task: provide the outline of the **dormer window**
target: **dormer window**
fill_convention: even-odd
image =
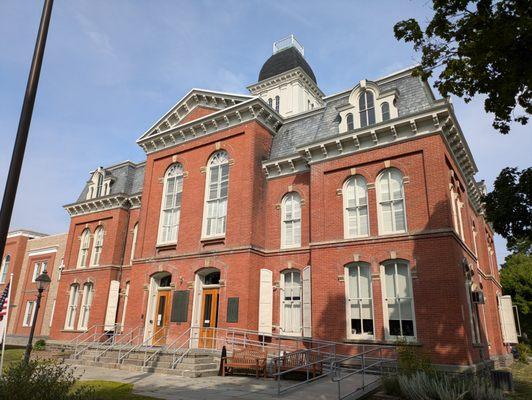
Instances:
[[[93,173],[90,181],[89,182],[86,198],[88,200],[109,195],[113,177],[108,173],[107,177],[104,169],[100,167]]]
[[[375,124],[375,115],[374,100],[374,96],[371,91],[365,90],[367,91],[362,92],[359,98],[359,105],[360,121],[361,127],[365,127],[369,125]]]
[[[96,193],[96,197],[100,197],[102,195],[103,183],[103,173],[99,173],[98,175],[97,182]]]
[[[381,109],[382,121],[386,121],[390,119],[390,110],[389,103],[387,102],[383,102],[381,105]]]
[[[269,98],[268,101],[268,105],[271,107],[273,107],[273,102],[272,98]]]
[[[277,96],[275,98],[275,111],[279,112],[280,108],[280,98],[281,97]]]
[[[346,119],[347,126],[347,130],[350,131],[354,129],[354,124],[353,115],[354,114],[351,113],[347,114]]]

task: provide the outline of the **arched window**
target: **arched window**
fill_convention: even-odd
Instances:
[[[5,257],[2,264],[0,274],[0,284],[2,284],[6,282],[6,279],[10,263],[11,256],[9,254],[5,256]]]
[[[180,212],[182,199],[183,181],[183,168],[181,164],[177,163],[170,166],[165,173],[163,193],[159,227],[158,244],[162,244],[175,243],[177,240],[180,216]]]
[[[66,316],[65,324],[65,328],[70,330],[74,329],[74,324],[76,315],[78,299],[79,295],[79,284],[74,284],[70,286],[69,301]]]
[[[93,297],[93,283],[85,283],[83,286],[83,292],[82,297],[81,310],[79,319],[78,324],[78,330],[87,330],[88,326],[89,319],[91,306]]]
[[[348,113],[346,116],[347,130],[349,131],[354,129],[354,124],[353,115],[352,113]]]
[[[273,107],[273,102],[272,98],[269,98],[268,101],[268,105],[271,107]]]
[[[299,194],[295,192],[290,192],[283,197],[282,204],[282,218],[281,225],[282,223],[281,238],[281,247],[284,248],[299,247],[301,244],[301,202]]]
[[[103,173],[99,173],[98,176],[97,182],[96,195],[95,197],[100,197],[103,193],[102,194],[103,182]]]
[[[302,334],[302,294],[301,275],[298,270],[289,270],[281,273],[281,280],[280,284],[281,290],[281,333],[286,335],[299,336]]]
[[[204,215],[203,231],[205,237],[213,237],[225,235],[226,227],[227,202],[228,194],[228,186],[229,158],[227,152],[223,151],[217,151],[210,159],[208,163],[206,186],[206,199]]]
[[[94,236],[94,241],[92,253],[91,258],[91,266],[98,266],[100,265],[100,261],[103,244],[104,236],[104,230],[102,226],[101,226],[96,229]]]
[[[87,228],[82,232],[80,240],[80,248],[78,258],[78,267],[86,267],[87,265],[88,252],[89,248],[90,240],[90,230]]]
[[[375,123],[375,118],[374,97],[373,92],[366,90],[360,94],[359,99],[359,106],[360,120],[361,128]]]
[[[378,184],[377,188],[378,192],[378,203],[379,233],[384,234],[397,233],[406,232],[406,220],[403,181],[403,177],[400,171],[394,168],[388,168],[381,173],[377,180]]]
[[[359,262],[348,264],[345,268],[346,295],[347,299],[347,327],[348,337],[368,337],[373,336],[374,332],[373,313],[373,306],[371,280],[371,265],[366,263]]]
[[[277,96],[275,98],[275,111],[279,112],[280,108],[280,98],[281,97]]]
[[[354,175],[345,182],[343,191],[344,209],[344,238],[350,238],[364,236],[368,236],[369,226],[367,194],[367,187],[366,180],[361,175]]]
[[[383,102],[381,105],[381,109],[382,121],[386,121],[390,119],[390,112],[389,103],[387,102]]]
[[[402,337],[415,337],[415,325],[412,286],[409,265],[406,261],[398,260],[395,260],[384,263],[385,287],[385,327],[389,336]]]
[[[135,251],[137,242],[138,228],[138,224],[137,222],[134,226],[133,230],[132,239],[131,251],[130,258],[130,264],[132,264],[132,260],[134,259]]]

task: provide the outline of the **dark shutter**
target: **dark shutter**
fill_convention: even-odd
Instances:
[[[227,309],[227,322],[230,323],[234,323],[238,322],[238,317],[239,299],[238,297],[234,297],[232,298],[228,298]]]
[[[171,316],[170,321],[173,322],[187,322],[188,313],[189,293],[188,289],[181,291],[174,291],[173,295],[172,304]]]

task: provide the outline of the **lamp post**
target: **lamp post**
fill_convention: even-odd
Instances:
[[[46,271],[42,271],[44,272],[36,278],[35,281],[37,287],[38,293],[36,301],[32,324],[30,329],[30,333],[24,357],[24,362],[26,365],[29,361],[32,348],[32,343],[36,324],[39,310],[43,291],[46,290],[51,281],[51,280]]]

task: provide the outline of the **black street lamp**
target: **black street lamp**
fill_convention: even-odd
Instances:
[[[32,348],[32,343],[39,310],[43,291],[46,290],[51,281],[51,280],[46,271],[42,271],[44,272],[36,278],[35,281],[37,288],[38,292],[32,324],[30,329],[30,333],[26,349],[24,358],[24,362],[26,365],[29,361]]]

